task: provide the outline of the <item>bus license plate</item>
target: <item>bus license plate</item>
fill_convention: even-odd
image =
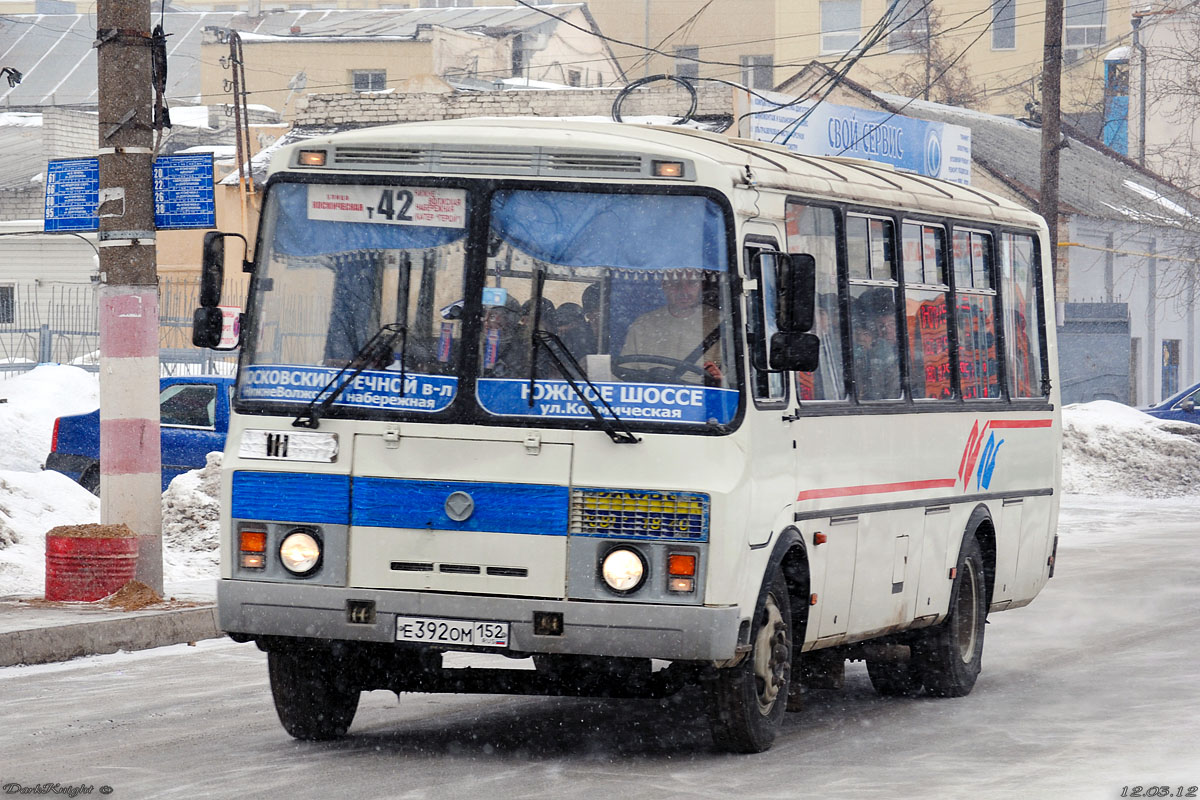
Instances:
[[[507,648],[509,644],[509,624],[500,622],[407,617],[396,617],[396,640],[440,644]]]

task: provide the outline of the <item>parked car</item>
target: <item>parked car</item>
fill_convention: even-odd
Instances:
[[[1166,399],[1157,405],[1142,409],[1146,414],[1163,420],[1182,421],[1200,424],[1200,413],[1197,409],[1197,405],[1200,401],[1200,382]]]
[[[160,382],[160,398],[162,485],[164,491],[172,478],[187,471],[204,467],[208,452],[223,450],[228,428],[232,379],[213,376],[164,377]],[[51,447],[44,468],[64,473],[93,493],[99,494],[99,409],[90,413],[61,417],[55,420]]]

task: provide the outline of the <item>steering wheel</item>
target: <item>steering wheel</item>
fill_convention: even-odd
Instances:
[[[630,353],[613,357],[612,372],[623,381],[649,383],[677,383],[685,373],[694,373],[702,384],[708,376],[707,372],[699,366],[685,361],[659,355]],[[651,367],[630,367],[629,364],[645,364],[658,365]]]

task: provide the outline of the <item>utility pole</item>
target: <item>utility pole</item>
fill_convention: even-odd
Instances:
[[[152,177],[153,157],[150,0],[99,0],[96,11],[99,106],[99,240],[100,420],[101,522],[108,524],[124,523],[138,535],[139,549],[136,578],[161,594],[163,590],[161,542],[161,460],[159,418],[159,318]]]
[[[1061,309],[1068,296],[1067,276],[1060,262],[1058,242],[1059,194],[1059,156],[1061,148],[1061,74],[1062,55],[1063,0],[1046,0],[1042,86],[1042,128],[1040,174],[1041,178],[1039,210],[1048,225],[1052,272],[1054,276],[1056,308]]]
[[[645,61],[644,76],[648,77],[650,73],[651,59],[650,46],[650,0],[644,0],[644,45],[646,49],[645,54]]]

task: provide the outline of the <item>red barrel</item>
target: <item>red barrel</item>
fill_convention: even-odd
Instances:
[[[46,600],[94,601],[114,593],[134,578],[138,554],[138,538],[130,536],[107,538],[56,535],[50,532],[46,537],[46,571],[45,596]]]

